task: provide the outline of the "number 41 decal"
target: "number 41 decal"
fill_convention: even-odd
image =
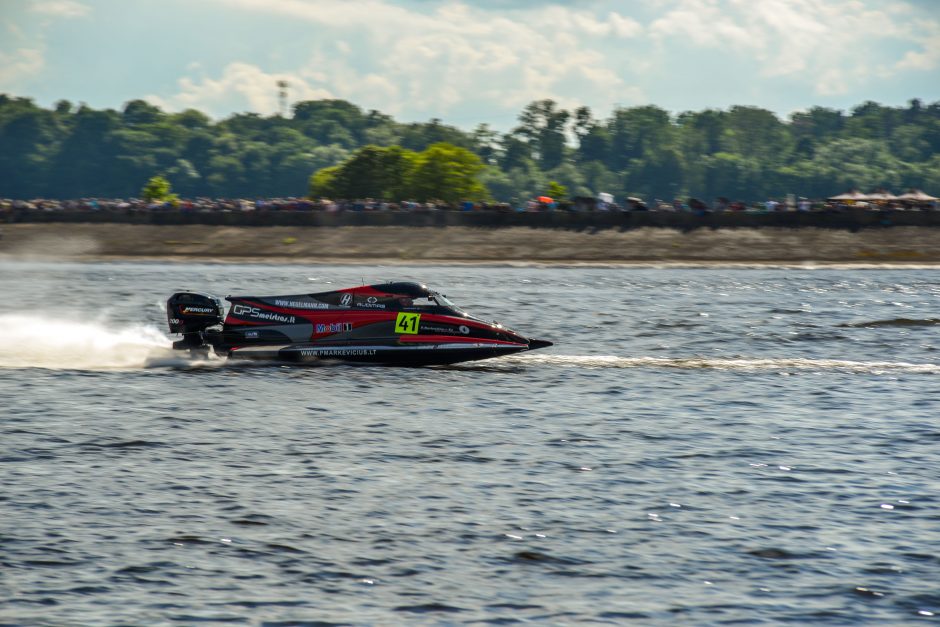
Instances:
[[[402,312],[397,315],[395,327],[396,332],[404,334],[417,334],[418,332],[421,314],[415,314]]]

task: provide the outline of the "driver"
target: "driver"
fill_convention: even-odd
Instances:
[[[404,297],[399,299],[399,303],[400,303],[402,307],[407,308],[413,307],[414,305],[413,299],[406,297]]]

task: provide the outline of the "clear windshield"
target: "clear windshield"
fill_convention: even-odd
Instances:
[[[441,306],[451,309],[458,313],[465,314],[462,309],[448,299],[443,295],[436,292],[430,292],[429,296],[436,303]]]

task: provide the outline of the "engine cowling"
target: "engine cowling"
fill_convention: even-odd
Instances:
[[[170,333],[183,333],[183,339],[174,343],[174,348],[195,348],[205,344],[202,332],[208,328],[222,323],[224,318],[224,310],[221,300],[211,295],[193,292],[180,292],[174,294],[168,299],[166,310]]]

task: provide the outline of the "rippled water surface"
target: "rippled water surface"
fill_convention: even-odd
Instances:
[[[509,624],[908,624],[940,621],[940,270],[391,267],[158,264],[53,264],[4,262],[0,282],[0,625],[216,624],[279,625]],[[441,290],[467,310],[557,344],[544,352],[445,368],[231,366],[216,360],[189,362],[169,352],[162,302],[174,290],[188,287],[218,294],[315,292],[387,279],[419,280]]]

